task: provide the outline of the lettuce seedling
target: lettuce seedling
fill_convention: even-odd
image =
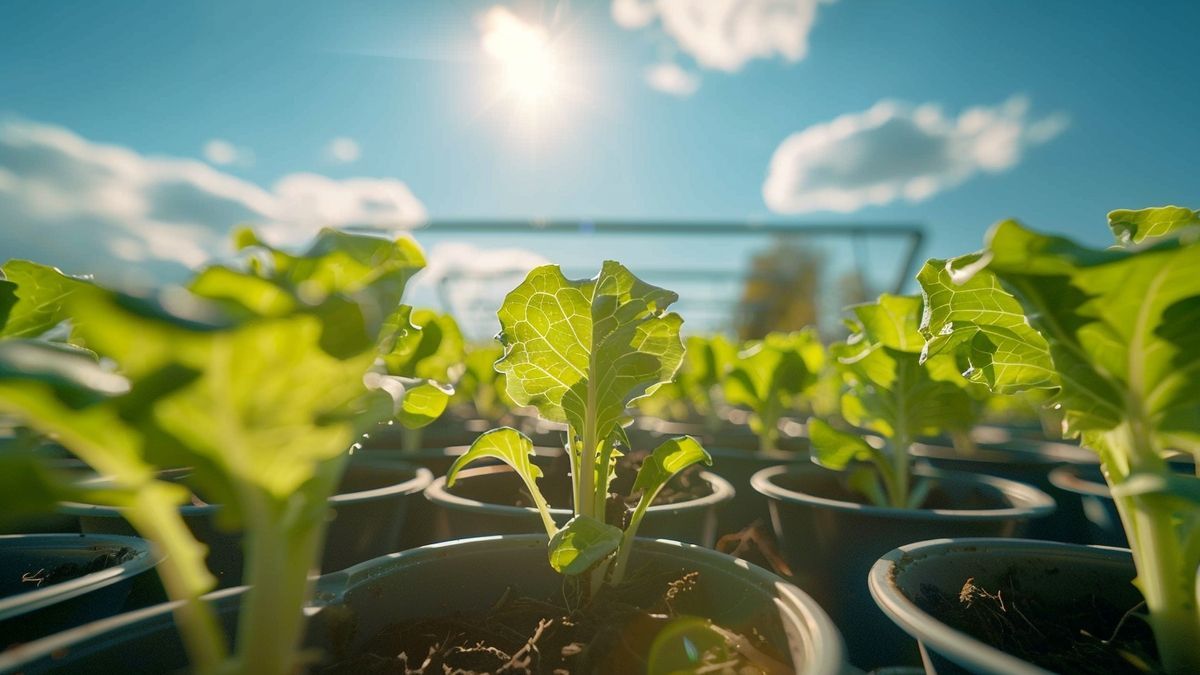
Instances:
[[[349,235],[326,230],[304,254],[294,255],[267,247],[245,233],[238,240],[257,249],[246,270],[212,266],[193,279],[191,293],[169,292],[152,302],[97,288],[71,297],[66,311],[85,344],[117,365],[114,373],[77,353],[51,353],[53,344],[7,341],[0,376],[0,407],[59,441],[114,483],[106,502],[123,506],[134,527],[168,554],[159,572],[172,598],[185,600],[176,617],[195,671],[288,674],[297,670],[305,600],[326,527],[327,503],[342,474],[351,442],[371,425],[390,417],[425,419],[431,412],[423,401],[413,407],[406,393],[419,390],[387,372],[384,356],[409,334],[408,309],[399,305],[406,282],[424,263],[415,242]],[[247,592],[241,606],[235,654],[230,659],[210,609],[198,596],[214,585],[203,565],[203,551],[179,520],[177,505],[187,500],[186,488],[156,480],[158,468],[192,466],[192,483],[211,500],[222,504],[220,514],[227,525],[244,531]]]
[[[464,371],[455,388],[455,401],[470,408],[473,414],[494,422],[503,419],[516,404],[508,397],[505,385],[505,376],[495,370],[494,363],[503,356],[503,347],[497,343],[492,343],[467,348],[464,363]]]
[[[648,455],[636,478],[633,491],[642,493],[624,531],[607,520],[606,505],[620,443],[629,445],[624,430],[627,406],[671,379],[685,353],[679,334],[682,318],[666,309],[678,299],[675,293],[644,283],[617,262],[607,261],[594,279],[568,280],[557,265],[537,267],[506,298],[498,313],[502,329],[498,338],[506,351],[494,367],[506,376],[507,392],[517,404],[534,406],[545,420],[566,424],[573,485],[573,518],[559,528],[536,482],[542,471],[530,460],[534,453],[531,439],[507,426],[484,433],[452,466],[447,475],[447,485],[453,485],[459,471],[477,459],[490,456],[511,465],[529,489],[548,535],[550,565],[566,576],[591,572],[591,589],[621,581],[637,529],[650,504],[673,475],[699,461],[711,465],[711,459],[697,441],[688,436],[668,440]]]
[[[676,378],[680,391],[696,412],[704,418],[707,431],[711,434],[719,429],[721,422],[719,407],[719,390],[727,371],[736,358],[736,347],[725,335],[715,334],[708,336],[691,336],[687,338],[684,361]]]
[[[1002,394],[1042,389],[1054,392],[1052,404],[1064,412],[1066,433],[1098,453],[1127,534],[1162,664],[1169,673],[1200,672],[1200,610],[1197,605],[1196,576],[1200,561],[1200,477],[1172,472],[1166,462],[1170,450],[1200,453],[1200,256],[1196,238],[1200,215],[1189,209],[1169,208],[1111,212],[1108,221],[1121,246],[1105,250],[1088,249],[1064,238],[1039,234],[1014,221],[1001,222],[990,231],[984,251],[948,260],[929,260],[918,275],[928,306],[921,328],[927,339],[926,356],[956,354],[967,363],[966,376]]]
[[[770,333],[762,340],[749,343],[739,354],[727,371],[723,381],[724,401],[731,405],[747,407],[750,411],[750,427],[758,435],[760,452],[777,450],[780,418],[794,407],[800,394],[817,382],[821,345],[815,331],[805,330],[791,333]]]
[[[808,422],[813,461],[832,470],[851,470],[850,485],[877,505],[915,509],[923,502],[929,488],[928,481],[912,482],[909,451],[912,442],[922,435],[933,435],[972,417],[971,401],[964,391],[967,385],[950,356],[921,362],[921,355],[925,340],[918,330],[922,309],[921,297],[882,294],[876,302],[852,306],[855,319],[847,322],[852,332],[846,341],[829,348],[836,368],[843,378],[846,387],[841,397],[841,415],[851,425],[871,431],[883,438],[887,446],[878,448],[861,435],[838,430],[824,420],[813,418]]]

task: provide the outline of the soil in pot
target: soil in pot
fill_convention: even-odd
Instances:
[[[24,571],[20,572],[19,576],[14,573],[4,578],[0,578],[0,598],[9,597],[36,588],[40,588],[71,580],[125,563],[137,557],[138,552],[127,547],[100,553],[88,560],[61,562],[50,567],[41,566],[34,562],[26,562]]]
[[[411,619],[388,626],[367,641],[357,655],[326,667],[318,672],[333,675],[368,673],[536,673],[577,673],[693,672],[780,673],[792,672],[788,660],[760,635],[741,635],[715,625],[705,619],[676,612],[673,606],[695,587],[699,572],[656,574],[644,568],[631,575],[630,581],[607,591],[584,606],[578,604],[578,585],[566,580],[561,603],[516,594],[510,586],[486,612],[460,613],[445,617]]]
[[[929,584],[923,584],[915,600],[917,606],[946,624],[1000,650],[1053,672],[1064,673],[1104,673],[1138,675],[1159,671],[1153,634],[1148,624],[1135,615],[1142,605],[1116,606],[1109,599],[1097,594],[1074,594],[1068,597],[1056,597],[1030,592],[1023,587],[1022,580],[1032,574],[1056,574],[1059,570],[1038,567],[1021,570],[1014,565],[995,580],[980,582],[968,577],[956,596]]]

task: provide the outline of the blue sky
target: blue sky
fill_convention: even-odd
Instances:
[[[316,202],[331,221],[389,207],[406,219],[578,218],[820,222],[919,222],[928,229],[927,255],[950,255],[977,248],[989,223],[1011,216],[1097,244],[1106,244],[1105,211],[1169,203],[1200,205],[1194,158],[1200,155],[1200,86],[1194,40],[1200,3],[994,1],[751,0],[702,29],[679,24],[691,5],[719,6],[715,0],[621,0],[609,2],[220,2],[9,2],[0,5],[0,211],[0,257],[37,255],[68,266],[108,257],[152,266],[164,254],[194,264],[232,219],[269,213],[286,231],[289,214]],[[206,162],[211,173],[173,165],[148,198],[161,213],[138,227],[113,221],[123,211],[54,205],[75,195],[66,133],[85,144],[84,155],[106,145],[129,150],[130,176],[141,176],[158,159]],[[499,63],[480,46],[490,11],[544,32],[557,66],[555,92],[534,112],[502,91]],[[773,157],[790,136],[809,130],[808,140],[779,178],[774,201],[763,198]],[[676,77],[674,95],[649,86],[645,71],[665,63]],[[971,108],[998,129],[996,137],[965,132]],[[877,178],[893,185],[866,199],[842,191]],[[56,161],[29,158],[34,137],[59,149]],[[193,254],[172,254],[170,243],[194,235]],[[840,146],[829,124],[840,117],[851,130]],[[874,134],[867,112],[894,125]],[[104,183],[101,202],[125,188]],[[821,189],[841,193],[835,211]],[[13,182],[36,170],[39,182]],[[755,19],[760,9],[784,13]],[[330,149],[341,138],[341,160]],[[45,180],[59,187],[42,195]],[[283,178],[306,176],[281,188]]]

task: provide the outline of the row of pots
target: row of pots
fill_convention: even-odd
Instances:
[[[863,579],[881,554],[908,543],[934,537],[1010,537],[1053,512],[1053,500],[1035,489],[1003,479],[925,472],[938,480],[947,505],[969,500],[975,508],[903,512],[864,506],[847,500],[839,476],[805,463],[761,468],[785,458],[742,451],[718,453],[717,466],[740,487],[752,482],[754,489],[736,490],[718,475],[703,474],[711,493],[695,503],[655,506],[643,525],[642,534],[712,545],[716,531],[729,531],[717,523],[718,505],[724,506],[724,516],[735,513],[732,523],[761,514],[769,497],[771,521],[799,586],[826,608],[843,630],[856,665],[867,667],[914,661],[913,644],[876,610]],[[415,471],[412,484],[399,492],[402,504],[368,517],[371,523],[390,523],[391,533],[362,535],[362,539],[391,551],[403,549],[405,539],[446,538],[537,530],[539,521],[519,506],[486,506],[503,475],[503,467],[486,467],[464,477],[458,490],[446,490],[443,478],[430,482],[431,472],[424,467]],[[467,551],[457,545],[428,549],[439,553],[410,552],[386,558],[420,565],[422,560],[456,560]],[[425,456],[407,456],[444,474],[454,451],[441,451]],[[460,579],[456,563],[441,562],[425,566],[440,579]],[[343,499],[346,505],[334,504],[337,516],[330,530],[331,544],[340,524],[349,525],[348,506],[357,500]],[[775,586],[792,600],[775,602],[809,603],[804,611],[812,615],[811,601],[788,584]],[[353,465],[368,466],[384,461],[387,454],[372,449],[356,459]],[[241,562],[229,561],[222,585],[232,585]],[[720,554],[689,549],[688,564]],[[325,578],[381,574],[378,570],[368,573],[358,567]],[[898,624],[908,629],[880,599],[874,575],[870,591]],[[318,603],[345,595],[323,589]],[[163,612],[145,614],[145,620],[169,621]],[[435,527],[398,530],[400,522]],[[544,547],[527,543],[526,548],[544,556]],[[340,544],[331,548],[343,554],[354,547]],[[330,560],[327,552],[325,570],[342,568]],[[412,498],[424,488],[430,501]],[[823,621],[805,619],[806,631]],[[701,615],[712,616],[721,607],[709,607]],[[431,587],[443,589],[448,585],[430,581]],[[98,514],[92,513],[79,515],[87,520]],[[505,537],[504,542],[530,539]],[[363,560],[373,556],[362,549]],[[410,572],[404,572],[407,586]]]

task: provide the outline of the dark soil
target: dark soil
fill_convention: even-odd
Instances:
[[[942,622],[1001,650],[1053,672],[1068,673],[1144,674],[1161,672],[1150,626],[1136,613],[1142,606],[1119,607],[1096,595],[1048,598],[1022,591],[1020,575],[1011,567],[996,584],[976,584],[974,579],[967,579],[958,595],[949,595],[930,585],[923,585],[915,604]]]
[[[96,556],[84,563],[66,562],[50,568],[29,569],[21,575],[22,591],[43,587],[67,581],[119,565],[136,557],[138,551],[125,547],[105,553]]]
[[[786,659],[758,636],[740,636],[701,619],[676,613],[672,604],[691,591],[699,576],[694,572],[681,576],[635,574],[631,582],[604,591],[589,604],[578,607],[579,585],[565,580],[562,598],[551,601],[521,596],[510,586],[489,611],[407,620],[389,626],[368,640],[362,650],[316,671],[328,675],[390,674],[417,675],[508,673],[523,675],[576,675],[602,673],[676,672],[681,659],[692,668],[714,673],[792,673]],[[650,666],[652,646],[658,639],[662,646],[657,653],[676,657]],[[674,632],[686,626],[686,638]],[[663,638],[667,629],[679,638]]]

